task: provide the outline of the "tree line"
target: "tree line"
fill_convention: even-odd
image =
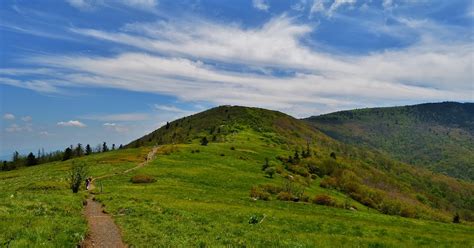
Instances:
[[[2,161],[1,165],[0,170],[5,171],[12,170],[16,169],[20,167],[31,166],[57,161],[65,161],[74,158],[90,155],[96,153],[100,153],[118,149],[123,149],[123,145],[120,145],[118,148],[114,143],[110,148],[105,141],[104,143],[99,144],[94,147],[92,147],[88,144],[84,146],[80,143],[75,146],[71,145],[63,150],[64,151],[59,150],[45,153],[44,149],[39,149],[37,153],[35,154],[32,152],[26,155],[22,155],[16,151],[13,153],[11,161]]]

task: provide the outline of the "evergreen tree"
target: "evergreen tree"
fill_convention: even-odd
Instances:
[[[294,162],[297,162],[295,163],[299,162],[300,158],[299,155],[298,150],[295,150],[294,157],[293,155]]]
[[[207,146],[208,142],[207,138],[205,137],[204,136],[201,140],[201,145],[206,146]]]
[[[112,144],[112,150],[115,150],[115,144]]]
[[[458,213],[456,213],[453,218],[453,223],[460,223],[460,217]]]
[[[72,150],[69,146],[68,148],[66,148],[64,152],[62,161],[65,161],[71,159],[73,154]]]
[[[170,123],[168,121],[166,124],[166,129],[169,129],[170,127]]]
[[[19,155],[19,154],[16,150],[13,154],[12,160],[14,163],[18,161],[20,156]]]
[[[311,157],[311,152],[309,142],[307,142],[306,152],[305,152],[303,156],[304,158]]]
[[[335,152],[331,152],[330,157],[334,159],[336,159],[336,155]]]
[[[106,143],[107,142],[103,142],[102,148],[102,152],[106,152],[110,150],[109,149]]]
[[[37,160],[35,156],[32,152],[30,152],[27,157],[26,160],[26,166],[30,166],[35,165],[37,164]]]
[[[90,145],[88,143],[85,148],[85,155],[90,155],[92,153],[92,149]]]
[[[82,144],[78,143],[76,148],[75,151],[75,156],[79,157],[83,155],[84,154],[84,150],[83,149]]]
[[[120,143],[119,149],[123,149],[123,145],[121,144]]]
[[[3,161],[2,170],[5,171],[8,169],[7,161]]]

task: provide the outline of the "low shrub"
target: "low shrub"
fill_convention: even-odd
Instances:
[[[257,186],[253,186],[250,193],[250,196],[255,199],[265,200],[265,201],[270,199],[270,193],[266,192],[259,187]]]
[[[265,169],[265,174],[268,176],[266,177],[272,178],[276,171],[275,167],[269,167]]]
[[[263,184],[265,185],[261,185],[260,188],[266,192],[272,194],[277,194],[281,192],[282,191],[283,191],[282,187],[277,186],[272,184]]]
[[[335,204],[335,202],[330,196],[326,195],[316,195],[313,200],[313,203],[320,205],[330,206],[334,206]]]
[[[257,224],[261,222],[263,220],[264,216],[260,214],[252,214],[249,219],[248,223],[251,224]]]
[[[71,167],[71,171],[69,173],[69,184],[71,189],[73,193],[77,193],[79,191],[80,187],[84,182],[87,176],[88,172],[86,165],[84,162],[78,163],[73,162]]]
[[[134,175],[130,180],[131,182],[135,184],[144,183],[152,183],[156,181],[152,176],[146,175]]]
[[[279,193],[278,192],[277,198],[278,200],[287,201],[292,201],[296,198],[289,192],[283,191]]]
[[[320,186],[324,188],[336,188],[337,186],[337,182],[336,178],[326,176],[326,177],[323,178],[320,183]]]
[[[303,193],[300,198],[299,200],[303,202],[309,202],[310,200],[310,196],[305,193]]]

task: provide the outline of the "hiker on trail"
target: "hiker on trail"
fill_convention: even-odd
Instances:
[[[89,190],[90,185],[91,181],[91,178],[90,177],[86,179],[86,190]]]

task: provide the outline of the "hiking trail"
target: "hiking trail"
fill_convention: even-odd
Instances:
[[[111,216],[105,212],[101,203],[95,201],[91,192],[86,202],[84,213],[88,223],[89,230],[87,237],[81,245],[81,247],[87,248],[98,247],[106,247],[123,248],[128,246],[123,243],[120,230],[113,220]],[[121,174],[125,174],[131,171],[136,170],[144,166],[154,159],[157,151],[158,151],[158,147],[154,147],[147,155],[146,160],[134,167],[126,170],[120,173],[109,174],[93,178],[90,185],[90,191],[95,188],[94,183],[95,179],[101,179],[110,177]]]

